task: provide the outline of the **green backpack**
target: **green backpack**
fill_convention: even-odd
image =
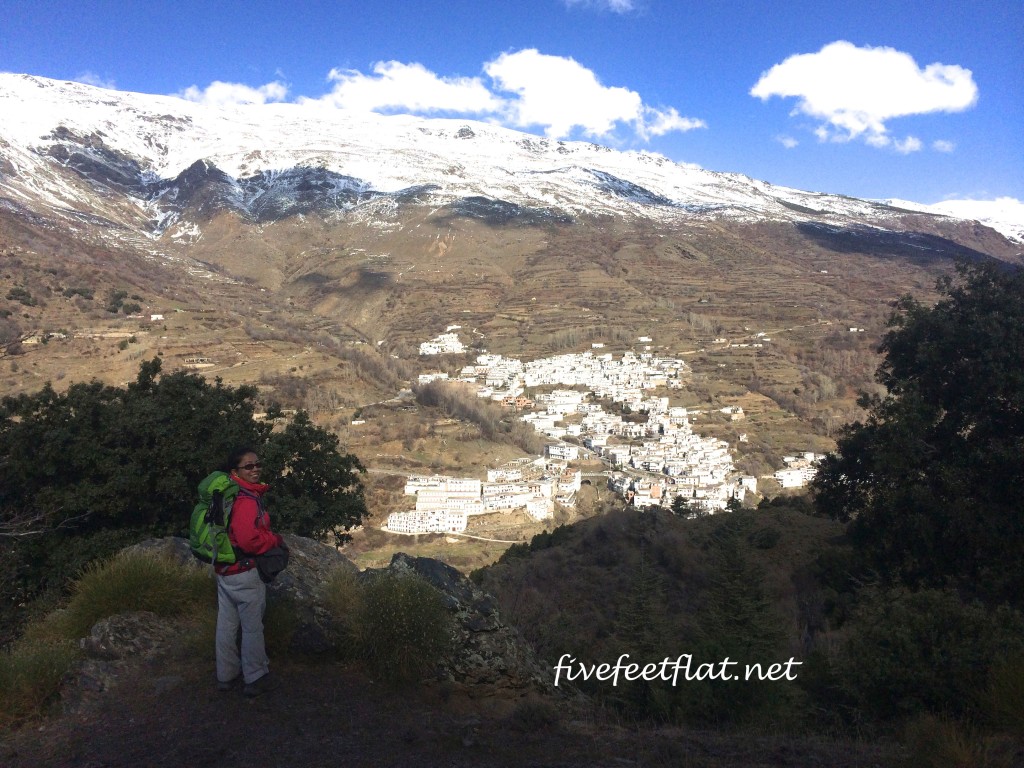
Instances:
[[[206,563],[233,564],[238,559],[238,554],[231,544],[228,534],[233,504],[240,490],[239,486],[223,471],[214,471],[200,482],[198,488],[200,500],[193,509],[189,529],[190,546],[195,557]]]

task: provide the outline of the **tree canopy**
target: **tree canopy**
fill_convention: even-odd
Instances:
[[[123,388],[94,382],[73,384],[62,394],[47,384],[39,393],[0,399],[0,541],[6,574],[0,578],[5,600],[20,600],[73,575],[89,560],[137,538],[185,533],[199,481],[212,470],[221,468],[230,450],[249,445],[264,459],[264,481],[271,483],[267,504],[277,530],[320,538],[333,534],[340,537],[366,515],[358,458],[340,453],[336,436],[312,424],[302,412],[283,429],[275,432],[272,421],[254,419],[257,390],[253,386],[232,387],[183,371],[162,376],[159,358],[142,363],[136,381]]]
[[[1024,507],[1019,499],[1024,478],[1024,272],[986,265],[960,265],[957,280],[945,278],[938,285],[943,298],[931,308],[908,296],[901,298],[879,350],[886,356],[875,377],[888,389],[886,396],[862,397],[861,405],[869,410],[866,420],[847,426],[836,451],[824,460],[814,484],[818,512],[849,523],[850,538],[885,581],[912,586],[952,586],[991,603],[1010,602],[1020,606],[1024,592]]]

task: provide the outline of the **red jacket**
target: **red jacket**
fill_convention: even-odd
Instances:
[[[270,487],[265,484],[250,483],[232,473],[231,478],[241,489],[233,504],[228,532],[231,544],[246,555],[258,555],[283,544],[282,538],[271,530],[269,515],[262,508],[262,496]],[[227,575],[244,572],[256,566],[255,560],[249,557],[240,557],[234,564],[216,566],[216,573],[223,575]]]

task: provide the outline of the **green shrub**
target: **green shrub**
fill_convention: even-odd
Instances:
[[[32,296],[30,292],[21,287],[14,287],[7,293],[6,298],[9,300],[17,301],[26,306],[34,306],[38,303]]]
[[[847,628],[849,634],[833,660],[832,674],[836,690],[846,695],[849,704],[870,717],[882,719],[928,712],[974,718],[984,713],[990,671],[1005,658],[1024,652],[1024,619],[1019,612],[1005,607],[990,611],[977,603],[963,603],[954,590],[924,590],[915,593],[883,592],[866,595]]]
[[[63,294],[66,297],[71,297],[78,295],[85,299],[90,300],[94,299],[94,294],[93,289],[81,287],[69,287],[64,289]]]
[[[86,635],[97,620],[128,611],[150,611],[161,616],[179,616],[189,612],[208,610],[214,597],[215,587],[207,571],[183,568],[171,559],[143,553],[127,553],[87,566],[73,588],[73,595],[63,620],[69,638],[78,638]]]
[[[128,295],[126,291],[120,290],[116,290],[111,292],[106,309],[107,312],[116,313],[120,310],[124,302],[124,300]]]
[[[0,728],[11,727],[41,712],[47,703],[58,691],[60,682],[79,652],[72,642],[42,642],[26,639],[14,644],[9,650],[0,653]]]
[[[418,576],[384,573],[360,588],[351,615],[351,631],[356,652],[374,673],[386,680],[398,683],[414,682],[430,672],[441,660],[452,644],[452,621],[440,592]]]

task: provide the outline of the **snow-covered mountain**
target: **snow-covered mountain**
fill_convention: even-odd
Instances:
[[[25,75],[0,75],[0,205],[73,220],[91,218],[124,236],[172,237],[195,231],[215,212],[228,209],[253,222],[268,222],[314,211],[371,219],[388,207],[410,204],[450,208],[464,215],[570,219],[591,215],[633,216],[667,222],[709,219],[810,221],[828,224],[882,226],[924,206],[871,201],[779,187],[738,174],[716,173],[644,152],[619,152],[592,143],[555,141],[479,122],[351,113],[313,105],[275,104],[214,108],[174,97],[137,94]],[[1019,239],[1024,226],[1001,232]]]
[[[888,205],[961,219],[977,221],[999,232],[1009,239],[1019,243],[1024,243],[1024,203],[1011,198],[1000,198],[992,201],[962,200],[952,200],[930,205],[924,205],[902,200],[889,200],[883,201]]]

